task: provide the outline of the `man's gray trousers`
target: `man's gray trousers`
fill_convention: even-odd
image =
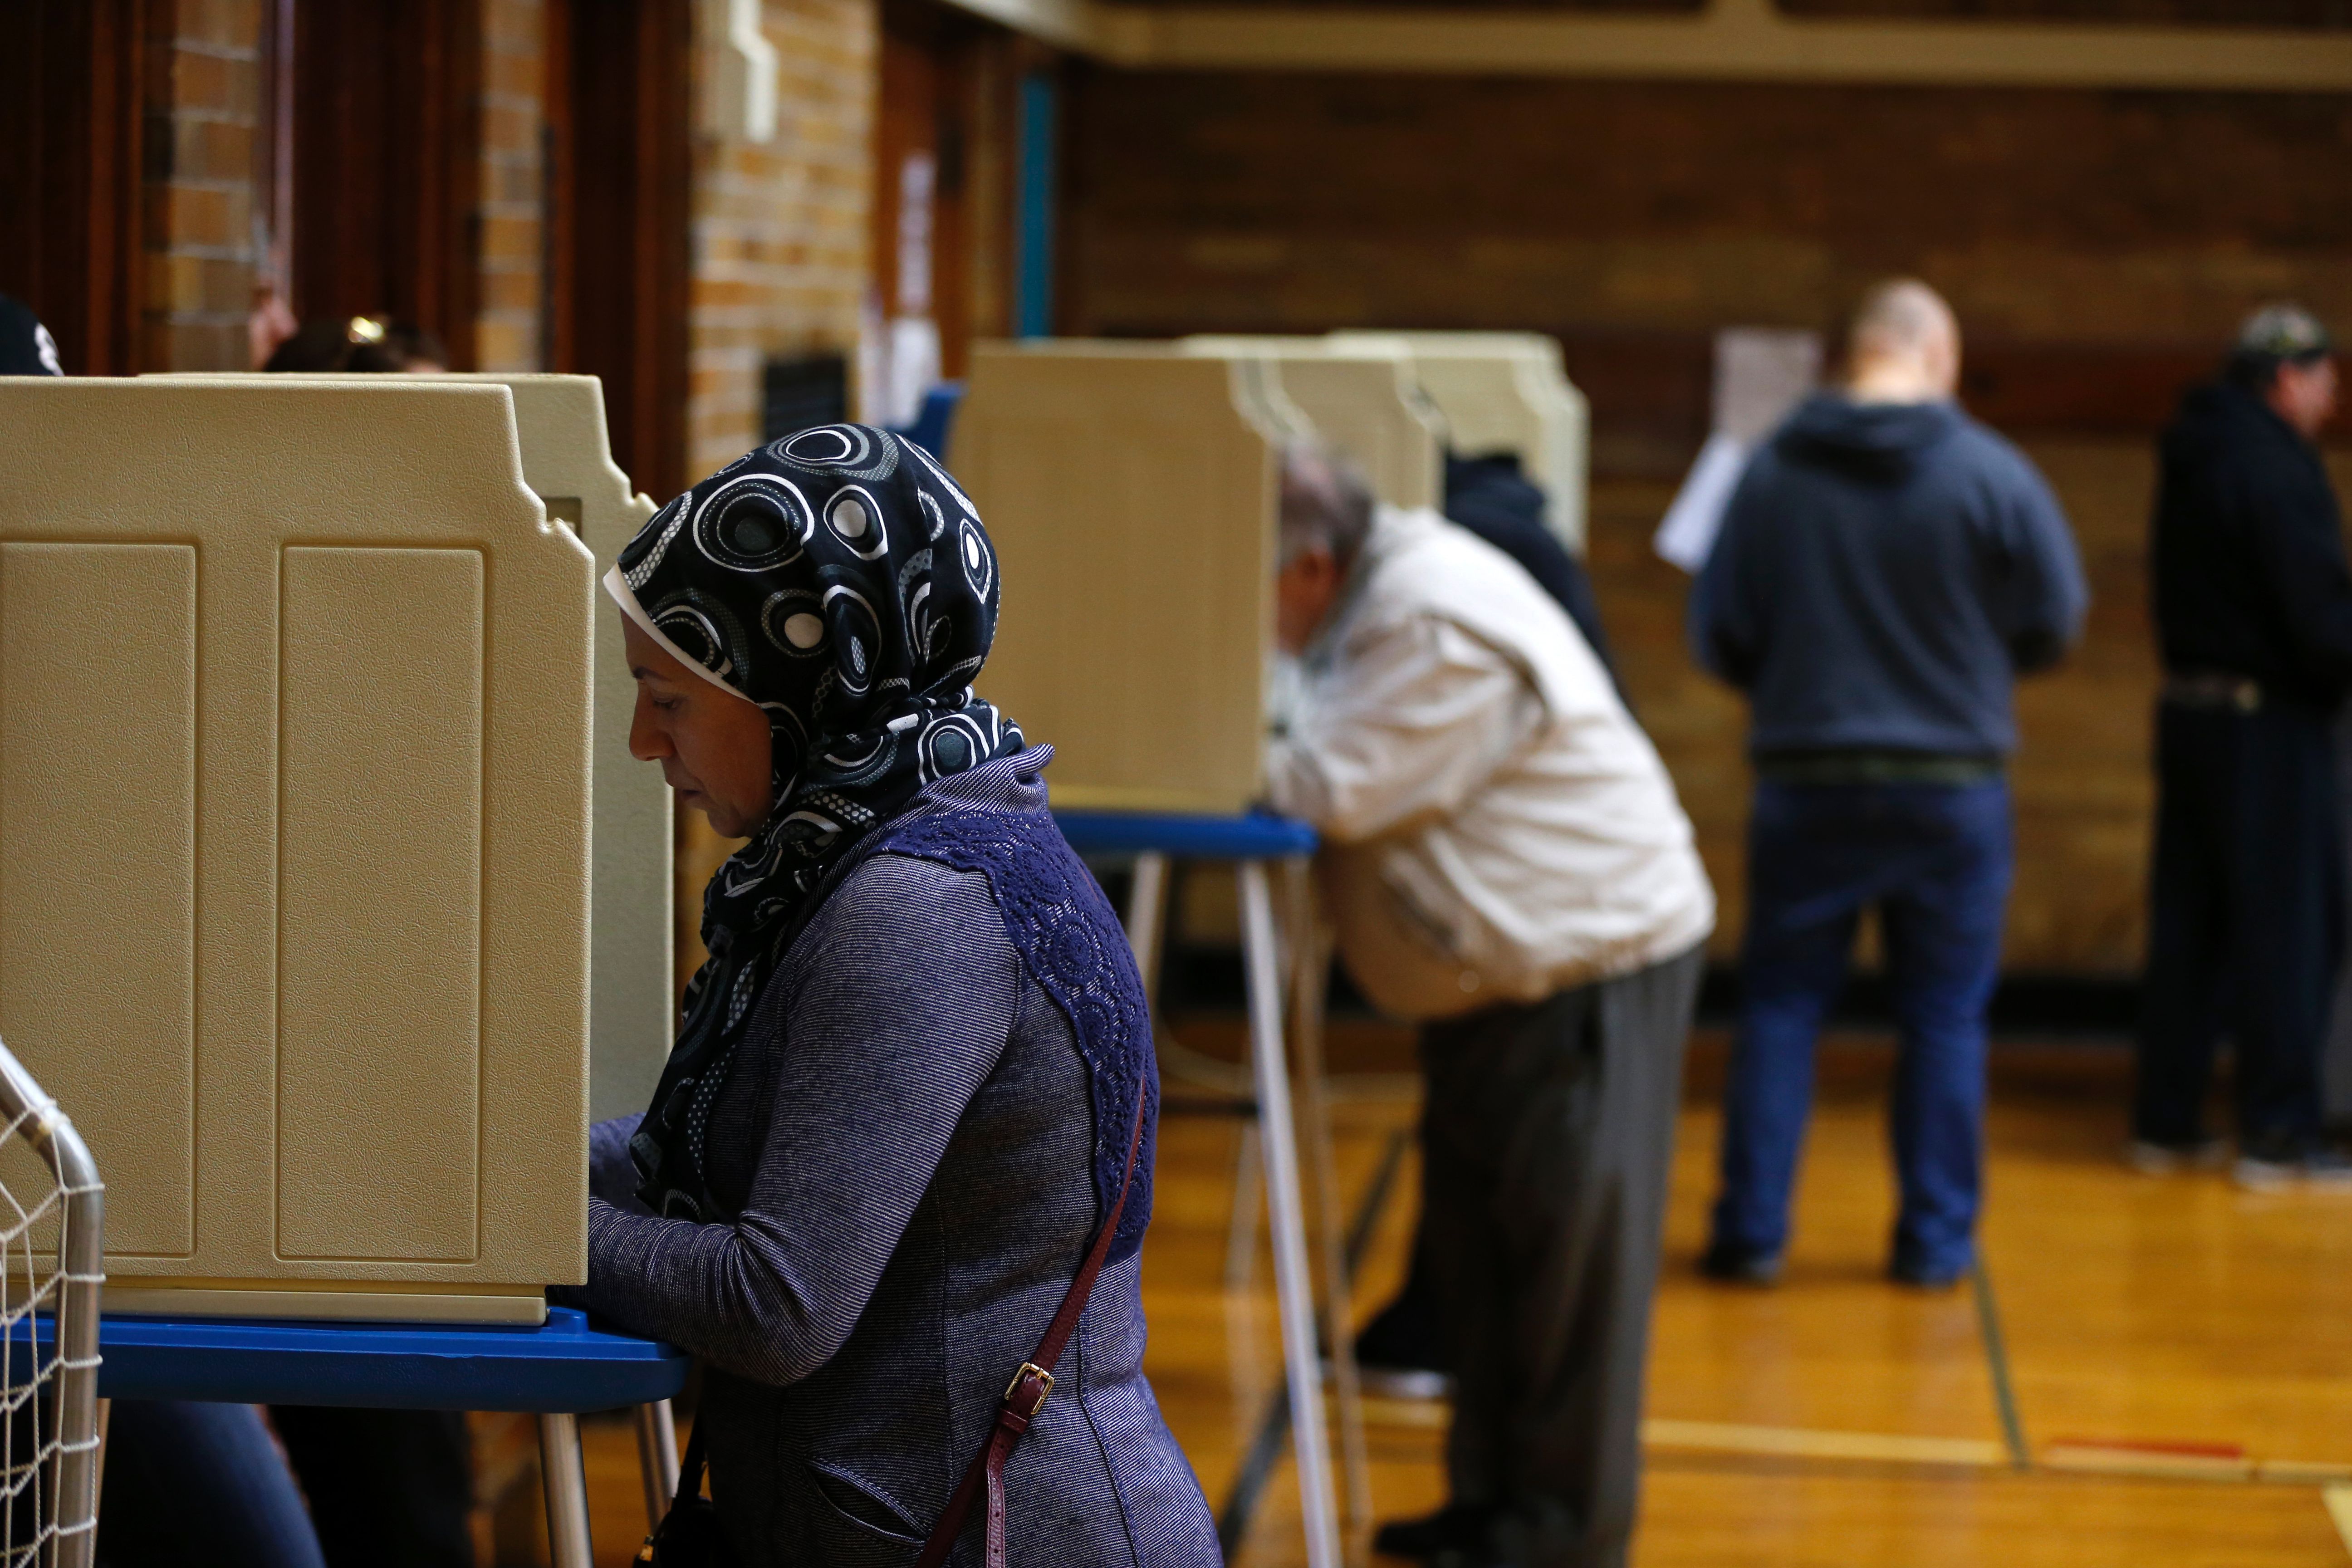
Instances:
[[[1538,1004],[1503,1005],[1424,1026],[1423,1238],[1456,1368],[1457,1394],[1447,1454],[1453,1503],[1499,1509],[1492,1536],[1496,1556],[1521,1568],[1618,1568],[1625,1562],[1637,1509],[1643,1381],[1685,1043],[1703,961],[1696,950],[1624,976],[1563,991]]]

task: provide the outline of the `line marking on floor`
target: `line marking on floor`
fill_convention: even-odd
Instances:
[[[2339,1539],[2348,1552],[2352,1553],[2352,1485],[2337,1484],[2325,1488],[2322,1494],[2323,1500],[2337,1531]]]
[[[2083,1473],[2224,1481],[2250,1481],[2258,1478],[2258,1465],[2240,1449],[2220,1444],[2203,1451],[2195,1446],[2134,1443],[2095,1443],[2056,1441],[2044,1447],[2040,1462],[2053,1469]]]
[[[1972,1289],[1982,1342],[1986,1352],[1997,1409],[2011,1465],[2021,1471],[2030,1469],[2034,1462],[2026,1437],[2012,1383],[2000,1320],[1988,1268],[1980,1253],[1971,1272]]]
[[[1643,1423],[1643,1440],[1650,1447],[1778,1457],[2000,1468],[2011,1462],[2002,1443],[1988,1440],[1937,1437],[1659,1419]]]
[[[1972,1470],[2015,1468],[2008,1446],[2001,1441],[1658,1418],[1643,1423],[1644,1447],[1675,1451],[1851,1462],[1895,1463]],[[2053,1443],[2042,1452],[2037,1468],[2046,1471],[2117,1479],[2264,1484],[2322,1488],[2343,1497],[2329,1503],[2347,1530],[2352,1531],[2352,1462],[2253,1459],[2229,1445],[2137,1441],[2089,1442],[2075,1440]],[[1367,1422],[1383,1426],[1443,1430],[1450,1418],[1445,1401],[1370,1397],[1363,1402]]]

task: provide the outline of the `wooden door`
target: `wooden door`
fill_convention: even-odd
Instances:
[[[1011,100],[1020,39],[934,0],[887,0],[882,8],[880,88],[875,132],[870,237],[875,299],[884,317],[926,314],[938,327],[942,377],[962,379],[974,339],[1003,335],[1008,329]],[[909,240],[924,245],[927,259],[908,255]],[[910,181],[910,159],[923,163],[924,172]],[[919,221],[910,209],[919,203],[929,207]]]
[[[383,312],[415,321],[443,339],[455,368],[471,368],[478,279],[481,21],[479,0],[302,0],[293,19],[294,126],[292,266],[295,309],[305,319]]]
[[[138,367],[140,162],[141,5],[138,0],[16,0],[0,7],[0,289],[26,301],[49,328],[68,374],[128,374]]]
[[[692,162],[690,140],[693,9],[689,0],[561,0],[549,7],[549,365],[553,370],[596,374],[603,381],[614,456],[639,489],[664,501],[690,481],[686,470]]]

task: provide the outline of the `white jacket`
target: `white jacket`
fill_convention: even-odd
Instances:
[[[1432,511],[1381,509],[1340,601],[1298,668],[1289,713],[1279,714],[1268,757],[1268,794],[1276,809],[1314,824],[1327,838],[1323,880],[1349,972],[1376,1004],[1404,1017],[1438,1017],[1507,1001],[1534,1002],[1563,988],[1625,974],[1687,951],[1713,929],[1714,898],[1669,777],[1650,742],[1619,700],[1610,678],[1566,614],[1507,556]]]

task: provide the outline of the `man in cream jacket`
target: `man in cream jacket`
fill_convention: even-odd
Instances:
[[[1267,790],[1274,806],[1323,832],[1325,891],[1350,974],[1382,1008],[1421,1022],[1425,1098],[1423,1237],[1457,1379],[1447,1454],[1451,1500],[1437,1516],[1384,1526],[1376,1545],[1384,1555],[1493,1568],[1613,1568],[1625,1561],[1635,1515],[1642,1382],[1684,1047],[1715,902],[1669,778],[1600,663],[1566,616],[1511,559],[1432,511],[1377,508],[1358,479],[1319,452],[1301,447],[1284,462],[1278,640],[1299,660],[1270,745]]]

